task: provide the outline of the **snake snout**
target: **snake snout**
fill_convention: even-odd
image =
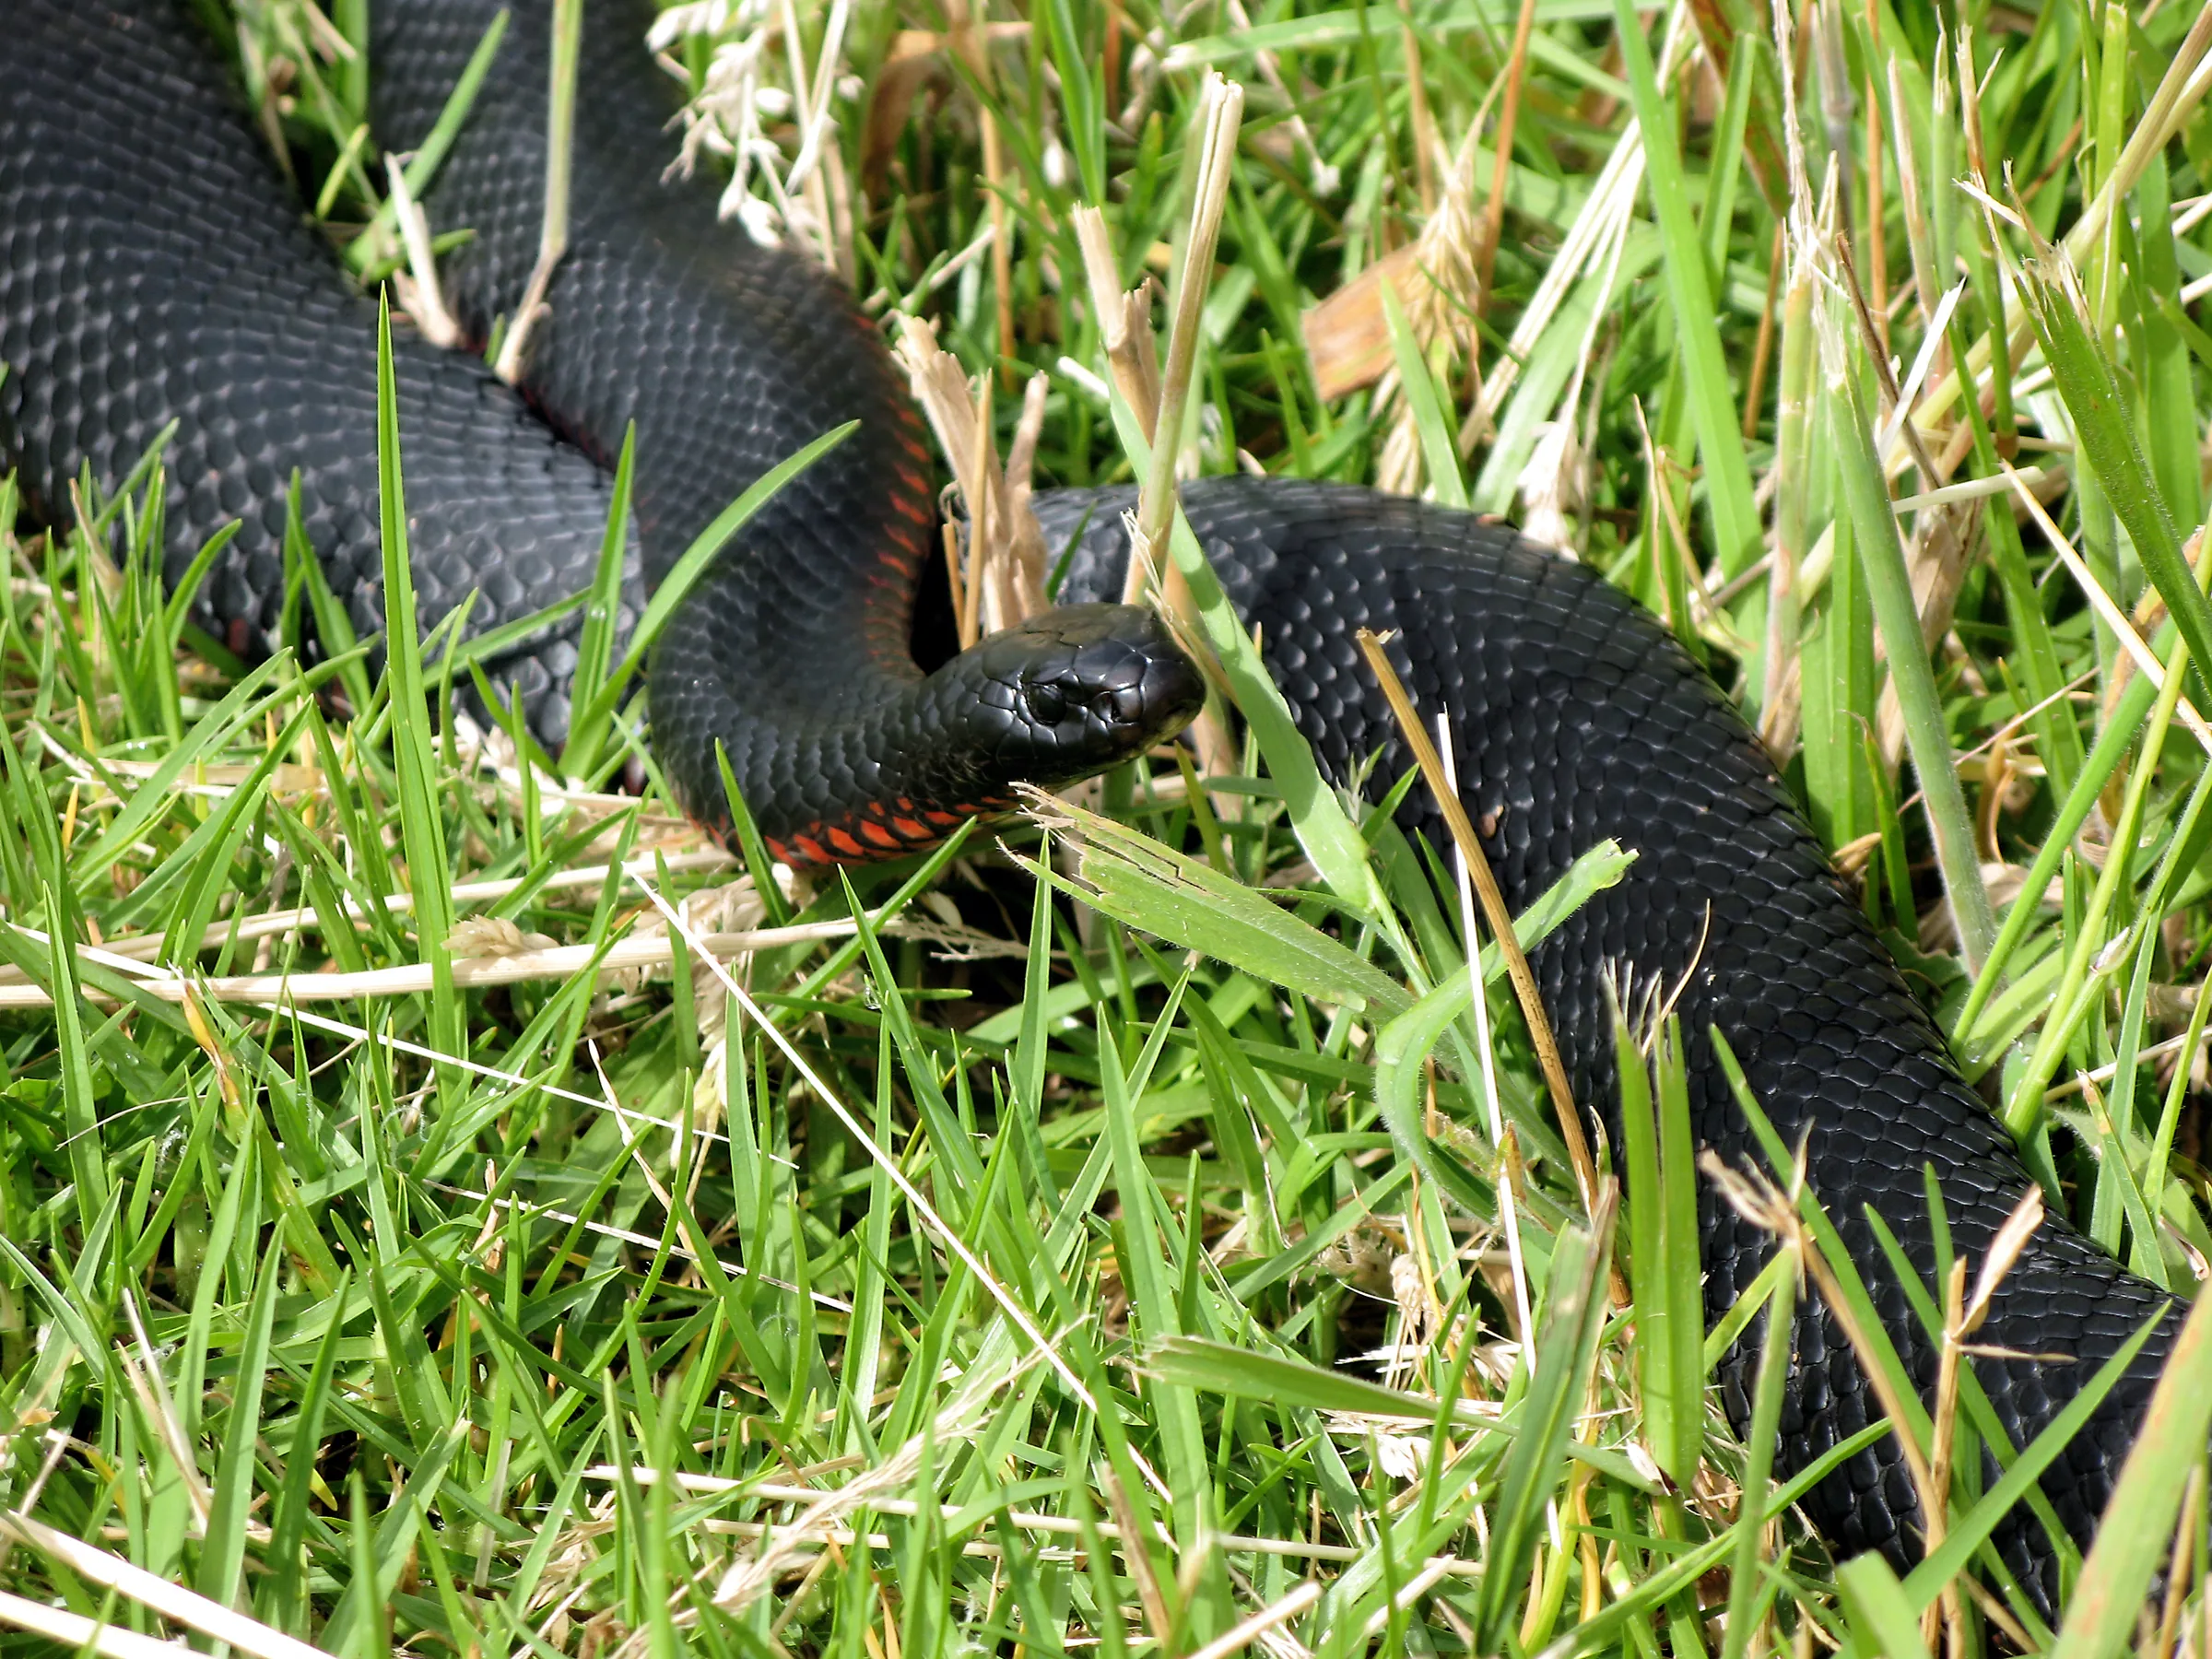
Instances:
[[[975,712],[995,759],[1012,779],[1048,784],[1072,781],[1125,761],[1180,729],[1203,703],[1204,682],[1197,669],[1153,614],[1135,606],[1091,605],[1050,611],[983,641],[976,649],[984,681]]]

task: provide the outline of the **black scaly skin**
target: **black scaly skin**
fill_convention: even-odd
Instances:
[[[856,418],[864,426],[781,491],[711,570],[657,644],[649,694],[656,758],[690,811],[726,828],[713,742],[723,740],[739,786],[777,853],[814,864],[884,857],[939,841],[964,816],[1012,805],[1008,779],[1071,782],[1182,726],[1204,695],[1201,681],[1153,618],[1119,606],[1041,618],[924,681],[911,660],[911,604],[924,562],[937,556],[939,519],[928,451],[901,375],[844,289],[818,266],[713,229],[718,185],[664,177],[676,147],[661,132],[681,101],[677,85],[641,49],[651,6],[596,0],[587,7],[572,162],[570,240],[528,351],[521,389],[562,430],[611,465],[629,422],[636,422],[636,514],[649,589],[739,491],[809,440]],[[475,238],[441,265],[450,306],[479,340],[521,301],[538,253],[548,37],[544,6],[521,7],[428,201],[440,226],[469,226]],[[371,50],[375,130],[390,149],[406,150],[426,135],[499,6],[485,0],[378,0]],[[1023,718],[1057,700],[1061,719]],[[1108,755],[1109,727],[1134,734]]]
[[[1370,789],[1380,793],[1412,765],[1353,640],[1357,628],[1399,631],[1390,654],[1420,707],[1450,709],[1464,797],[1512,908],[1530,903],[1596,841],[1610,836],[1639,855],[1621,884],[1589,901],[1531,957],[1579,1101],[1601,1104],[1613,1146],[1621,1145],[1604,977],[1611,966],[1670,985],[1697,963],[1678,1006],[1690,1043],[1692,1135],[1730,1161],[1766,1169],[1704,1032],[1718,1024],[1777,1131],[1792,1146],[1808,1130],[1809,1174],[1925,1398],[1938,1360],[1864,1217],[1870,1206],[1902,1241],[1925,1283],[1934,1271],[1923,1165],[1938,1173],[1956,1248],[1974,1267],[2030,1180],[1999,1124],[1957,1074],[1941,1036],[1836,876],[1761,747],[1712,682],[1650,615],[1589,569],[1469,514],[1344,486],[1233,477],[1185,487],[1193,524],[1327,773],[1340,782],[1380,749]],[[2167,1299],[2060,1220],[2047,1220],[2005,1282],[1978,1344],[2076,1357],[2074,1365],[1981,1359],[1976,1371],[2017,1445],[2024,1445]],[[1811,1298],[1801,1312],[1777,1465],[1794,1472],[1882,1414],[1841,1331]],[[2085,1542],[2101,1512],[2181,1318],[2170,1311],[2135,1364],[2042,1481],[2060,1520]],[[1879,1547],[1901,1566],[1919,1558],[1918,1505],[1894,1440],[1884,1440],[1818,1487],[1806,1508],[1841,1555]],[[1090,518],[1062,589],[1071,598],[1117,589],[1126,555],[1119,520],[1129,491],[1043,497],[1047,545],[1060,547]],[[1771,1242],[1705,1186],[1700,1201],[1708,1320],[1727,1310],[1765,1264]],[[2022,1508],[1998,1535],[2008,1561],[2047,1604],[2056,1590],[2048,1546]],[[1748,1422],[1758,1333],[1721,1366],[1726,1408],[1740,1432]],[[1417,791],[1400,819],[1442,847],[1448,832]]]
[[[1466,794],[1512,904],[1525,904],[1594,841],[1613,836],[1640,855],[1626,882],[1593,900],[1535,957],[1578,1096],[1610,1118],[1615,1097],[1600,983],[1608,967],[1670,982],[1697,962],[1680,1008],[1692,1033],[1720,1025],[1783,1136],[1809,1131],[1810,1173],[1924,1391],[1936,1360],[1862,1218],[1871,1205],[1925,1271],[1931,1255],[1920,1169],[1936,1168],[1959,1249],[1976,1259],[2030,1179],[1848,897],[1741,719],[1653,619],[1592,572],[1470,516],[1343,487],[1224,478],[1190,488],[1190,514],[1332,776],[1381,747],[1384,780],[1405,764],[1352,641],[1359,625],[1402,630],[1393,653],[1420,702],[1451,712]],[[810,857],[818,827],[898,821],[897,793],[943,760],[956,728],[1010,745],[1043,688],[1139,702],[1161,658],[1094,610],[1056,653],[1006,640],[924,690],[902,653],[912,572],[931,552],[915,426],[876,345],[827,280],[710,227],[705,187],[658,194],[665,137],[632,14],[586,48],[577,236],[526,390],[603,456],[640,419],[640,531],[653,570],[765,465],[847,417],[868,425],[758,524],[747,547],[784,555],[733,560],[654,663],[655,746],[676,771],[697,767],[700,734],[723,735],[757,812]],[[308,281],[312,240],[270,218],[245,128],[202,110],[215,83],[174,27],[139,16],[140,37],[71,55],[58,0],[8,0],[23,18],[0,65],[0,444],[51,492],[85,455],[112,477],[171,414],[206,429],[180,441],[178,483],[265,514],[268,476],[359,382],[330,365],[363,313],[327,270]],[[2055,1220],[2009,1275],[1983,1341],[2077,1362],[1982,1359],[1977,1368],[2014,1440],[2024,1443],[2162,1299]],[[504,62],[431,199],[440,225],[474,223],[479,241],[451,275],[477,326],[512,302],[535,244],[544,6],[522,6]],[[407,449],[419,582],[453,594],[498,571],[488,528],[519,518],[508,478],[443,455],[439,399],[477,400],[485,430],[525,432],[509,399],[470,365],[407,349],[403,372],[424,436]],[[483,1],[382,0],[375,78],[394,142],[421,130],[493,8]],[[1801,1315],[1780,1466],[1800,1467],[1878,1413],[1838,1331],[1812,1308]],[[2171,1311],[2130,1374],[2042,1483],[2065,1527],[2088,1537],[2179,1325]],[[1888,1441],[1821,1486],[1807,1507],[1837,1548],[1917,1555],[1917,1503]],[[310,481],[340,569],[373,571],[344,515],[373,517],[372,429],[359,415]],[[1097,599],[1119,591],[1121,491],[1044,497],[1048,535],[1065,538],[1091,515],[1066,594]],[[1764,1261],[1768,1243],[1707,1194],[1702,1211],[1710,1312],[1731,1304]],[[1694,1133],[1734,1162],[1752,1145],[1700,1035],[1692,1047]],[[263,618],[275,600],[265,523],[218,589],[216,619]],[[75,177],[154,168],[211,229],[171,228],[121,185],[101,199]],[[2048,1547],[2025,1522],[1999,1535],[2007,1558],[2045,1599],[2054,1591]],[[557,545],[596,548],[602,496],[578,474]],[[122,124],[112,145],[31,112],[88,101]],[[1747,1420],[1750,1349],[1723,1365],[1728,1411]],[[64,187],[41,177],[40,146],[80,146]],[[290,350],[267,344],[269,316],[321,319]],[[514,440],[555,480],[573,472],[542,439]],[[1052,732],[1027,740],[1038,773],[1053,771]],[[213,506],[176,534],[186,549],[221,516]],[[899,732],[903,755],[847,736]],[[200,274],[213,265],[232,286],[210,298]],[[532,587],[523,611],[567,590]],[[1441,835],[1417,803],[1408,826]]]
[[[201,588],[193,619],[244,656],[266,654],[282,604],[286,484],[300,470],[303,525],[357,630],[382,629],[376,435],[375,303],[346,285],[231,100],[219,67],[174,8],[144,1],[5,0],[0,20],[0,465],[18,466],[35,512],[66,519],[69,487],[84,463],[107,488],[118,485],[167,421],[181,423],[165,456],[170,477],[165,568],[172,582],[218,525],[238,518],[242,526]],[[429,347],[401,329],[394,338],[396,388],[419,616],[427,627],[477,589],[471,631],[513,619],[590,584],[610,495],[605,475],[552,435],[481,363]],[[575,665],[574,626],[493,667],[523,687],[538,728],[557,734],[567,723],[564,687]]]

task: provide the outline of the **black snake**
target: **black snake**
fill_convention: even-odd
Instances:
[[[654,753],[689,810],[724,823],[716,740],[770,841],[796,861],[862,859],[927,844],[1023,781],[1054,783],[1103,768],[1181,724],[1199,694],[1196,675],[1146,613],[1092,604],[988,641],[925,677],[912,662],[908,624],[919,571],[936,548],[936,510],[918,423],[877,333],[821,270],[715,227],[712,185],[664,182],[674,88],[640,47],[640,6],[594,0],[575,147],[571,239],[517,395],[472,357],[399,338],[396,371],[415,574],[426,621],[476,591],[475,628],[521,618],[590,583],[609,502],[605,467],[632,420],[638,433],[630,614],[691,535],[770,465],[843,420],[862,428],[774,500],[716,564],[657,645],[649,688]],[[1871,1206],[1930,1270],[1923,1164],[1936,1170],[1958,1249],[1977,1260],[2030,1179],[1836,877],[1759,745],[1716,688],[1648,615],[1586,569],[1470,515],[1348,487],[1238,477],[1189,486],[1186,511],[1328,773],[1341,781],[1378,747],[1385,780],[1406,763],[1352,637],[1359,626],[1399,630],[1393,655],[1420,704],[1451,712],[1465,793],[1511,903],[1524,904],[1602,837],[1640,854],[1625,882],[1590,901],[1533,959],[1579,1100],[1615,1100],[1601,979],[1609,963],[1670,978],[1697,962],[1679,1008],[1693,1033],[1719,1025],[1783,1136],[1809,1135],[1810,1171],[1919,1386],[1931,1388],[1937,1360],[1863,1216]],[[61,512],[80,466],[112,485],[169,421],[171,576],[222,523],[244,522],[199,594],[195,619],[241,654],[266,651],[281,602],[285,487],[298,469],[305,529],[358,627],[379,626],[373,312],[302,218],[206,45],[166,0],[6,0],[0,99],[0,460],[19,469],[36,512]],[[475,231],[443,266],[449,301],[479,337],[516,302],[535,256],[543,191],[546,5],[524,4],[429,200],[441,224]],[[2074,1361],[1990,1358],[1977,1367],[2002,1424],[2024,1444],[2162,1300],[2057,1219],[2043,1225],[2002,1287],[1983,1343]],[[378,138],[395,150],[420,141],[495,8],[490,0],[378,0],[371,55]],[[1835,1324],[1812,1307],[1801,1312],[1777,1466],[1798,1468],[1880,1414]],[[2178,1323],[2172,1312],[2041,1484],[2077,1538],[2092,1532]],[[1853,1456],[1808,1501],[1837,1547],[1917,1555],[1917,1502],[1894,1442]],[[1049,539],[1078,538],[1060,597],[1096,601],[1121,591],[1123,496],[1065,493],[1040,498]],[[566,725],[574,624],[492,665],[547,737]],[[1701,1199],[1708,1313],[1717,1317],[1753,1280],[1770,1243],[1709,1193]],[[1734,1159],[1752,1147],[1707,1042],[1692,1040],[1693,1132]],[[2052,1594],[2049,1544],[2018,1511],[1997,1542],[2039,1596]],[[1740,1346],[1719,1371],[1729,1414],[1747,1422],[1751,1349]],[[1444,839],[1418,796],[1405,822]]]

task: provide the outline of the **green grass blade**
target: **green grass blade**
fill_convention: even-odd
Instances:
[[[1598,1336],[1606,1314],[1606,1274],[1616,1209],[1615,1189],[1607,1188],[1588,1228],[1570,1226],[1556,1240],[1546,1290],[1546,1309],[1536,1339],[1535,1360],[1523,1406],[1523,1430],[1508,1457],[1501,1486],[1492,1506],[1490,1546],[1474,1610],[1482,1652],[1500,1652],[1505,1629],[1550,1504],[1559,1491],[1571,1430],[1583,1406]]]
[[[284,1257],[282,1244],[273,1242],[264,1259],[245,1320],[244,1340],[240,1344],[205,1541],[201,1547],[197,1588],[211,1600],[227,1606],[234,1602],[242,1587],[248,1515],[255,1499],[254,1478],[272,1328]]]
[[[857,429],[859,421],[851,421],[818,437],[765,473],[695,537],[653,592],[623,656],[575,717],[574,730],[586,734],[601,732],[609,721],[671,616],[691,592],[725,544],[788,483]],[[563,756],[563,768],[577,775],[568,755]]]
[[[1689,206],[1689,194],[1675,136],[1676,122],[1662,96],[1643,29],[1629,0],[1615,0],[1616,36],[1627,68],[1644,151],[1649,193],[1665,249],[1664,266],[1674,319],[1673,334],[1705,472],[1719,570],[1733,578],[1758,558],[1761,540],[1749,469],[1718,334],[1712,326],[1715,307],[1703,245]]]
[[[1404,1013],[1412,999],[1396,981],[1264,896],[1218,873],[1205,860],[1185,855],[1124,826],[1065,802],[1050,802],[1040,809],[1079,855],[1074,879],[1037,871],[1074,896],[1124,923],[1245,969],[1268,981],[1387,1015]]]
[[[612,704],[600,711],[598,693],[607,683],[615,666],[616,634],[626,557],[631,547],[630,524],[637,425],[628,424],[611,487],[600,556],[586,596],[570,701],[577,711],[559,762],[562,772],[569,777],[587,777],[593,774],[613,715]]]
[[[1971,820],[1952,758],[1952,747],[1927,653],[1893,512],[1870,438],[1867,414],[1857,394],[1855,379],[1839,363],[1830,364],[1830,389],[1838,415],[1840,472],[1854,528],[1853,542],[1887,651],[1890,682],[1897,694],[1943,877],[1957,922],[1968,971],[1977,973],[1993,951],[1998,932],[1982,876]]]
[[[2127,1650],[2159,1563],[2173,1535],[2175,1520],[2189,1477],[2205,1466],[2207,1431],[2212,1430],[2212,1300],[2200,1298],[2193,1308],[2156,1388],[2139,1432],[2110,1500],[2051,1654],[2053,1659],[2105,1659]]]
[[[448,888],[452,878],[445,841],[427,686],[423,673],[404,495],[388,296],[380,300],[378,342],[378,458],[388,683],[391,700],[391,734],[401,822],[401,843],[406,857],[419,946],[432,969],[431,1028],[433,1044],[450,1054],[464,1052],[463,1011],[452,978],[452,959],[446,944],[454,919]]]
[[[1894,1571],[1880,1555],[1869,1551],[1842,1564],[1837,1574],[1838,1586],[1862,1653],[1884,1655],[1884,1659],[1927,1659],[1927,1650],[1921,1639],[1918,1619]]]

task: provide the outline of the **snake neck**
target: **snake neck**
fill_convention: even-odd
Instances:
[[[1204,678],[1160,621],[1143,608],[1104,604],[1065,606],[991,636],[927,676],[883,677],[853,697],[778,699],[759,697],[754,677],[716,635],[717,608],[710,603],[683,608],[653,663],[656,747],[665,754],[703,751],[714,757],[706,791],[683,796],[687,809],[726,840],[732,830],[723,761],[772,853],[791,865],[857,864],[900,856],[935,846],[968,819],[1013,808],[1018,782],[1057,788],[1124,762],[1182,728],[1204,700]]]

